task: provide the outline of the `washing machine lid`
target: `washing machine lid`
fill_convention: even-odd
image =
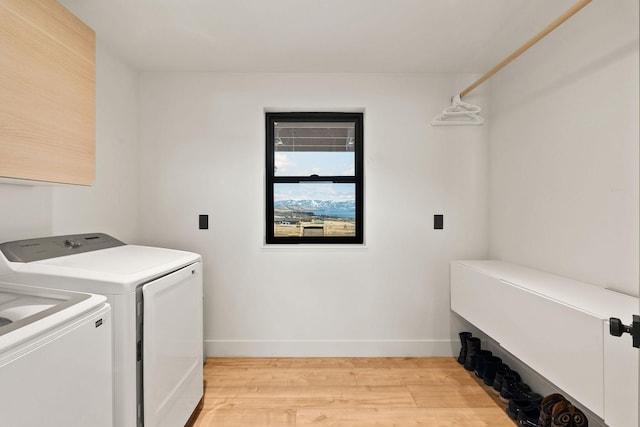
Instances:
[[[10,282],[107,295],[123,294],[134,292],[138,286],[201,260],[200,255],[191,252],[147,246],[127,245],[114,239],[121,244],[108,243],[106,248],[94,244],[92,249],[78,252],[72,247],[67,249],[67,255],[54,257],[26,262],[12,261],[8,259],[3,251],[1,260],[9,271],[8,275],[0,276],[0,279]],[[58,241],[67,236],[57,236]]]
[[[4,283],[0,282],[0,353],[38,336],[90,311],[96,310],[106,305],[106,297],[99,295],[95,295]]]

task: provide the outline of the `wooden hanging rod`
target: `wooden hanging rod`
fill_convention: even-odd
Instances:
[[[465,96],[494,75],[524,52],[543,38],[591,2],[593,0],[580,0],[563,14],[551,23],[540,32],[496,66],[471,85],[460,93],[460,98]]]

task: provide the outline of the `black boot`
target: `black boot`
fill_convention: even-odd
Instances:
[[[488,350],[479,350],[475,356],[475,363],[474,372],[477,378],[483,378],[485,360],[489,357],[492,357],[492,352]]]
[[[481,340],[476,337],[468,337],[467,340],[467,352],[465,360],[464,368],[469,371],[473,371],[475,367],[475,358],[476,352],[480,351],[481,347]]]
[[[468,332],[460,332],[459,335],[461,343],[461,349],[457,360],[459,364],[464,364],[465,362],[467,351],[467,344],[466,340],[472,336],[472,333]]]
[[[493,386],[497,371],[502,362],[501,358],[494,356],[490,356],[492,357],[485,358],[484,362],[483,379],[484,384],[489,386]]]

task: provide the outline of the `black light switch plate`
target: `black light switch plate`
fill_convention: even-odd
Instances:
[[[208,222],[208,215],[199,215],[199,229],[208,229],[209,227]]]
[[[434,229],[443,229],[443,215],[437,214],[435,215],[434,216]]]

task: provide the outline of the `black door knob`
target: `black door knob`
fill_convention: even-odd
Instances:
[[[630,333],[631,333],[631,327],[623,324],[621,320],[617,318],[609,318],[610,325],[609,330],[610,328],[610,335],[618,337],[622,336],[625,332]]]
[[[625,333],[631,334],[633,338],[633,347],[640,348],[640,315],[633,315],[633,321],[631,325],[624,325],[620,319],[616,318],[610,318],[609,321],[610,324],[609,331],[612,336],[620,337]]]

